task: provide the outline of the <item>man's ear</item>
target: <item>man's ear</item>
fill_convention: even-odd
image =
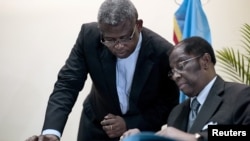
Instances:
[[[210,64],[211,64],[211,56],[207,53],[206,53],[201,57],[202,63],[201,62],[202,65],[202,69],[203,67],[206,71],[208,69]]]
[[[138,19],[136,22],[137,26],[139,32],[141,32],[143,25],[143,20],[142,19]]]

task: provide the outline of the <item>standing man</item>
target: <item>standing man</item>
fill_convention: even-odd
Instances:
[[[33,136],[27,139],[27,141],[55,141],[60,140],[68,117],[80,91],[83,87],[88,74],[92,80],[92,87],[90,92],[84,102],[82,114],[79,127],[78,141],[117,141],[126,130],[132,128],[139,128],[140,130],[155,131],[159,130],[162,124],[164,124],[172,108],[178,104],[179,96],[179,91],[175,83],[168,76],[165,72],[170,71],[167,52],[173,48],[173,45],[157,34],[143,26],[143,21],[138,18],[138,14],[136,8],[130,0],[105,0],[100,7],[98,15],[98,22],[89,23],[83,24],[76,42],[65,64],[60,71],[52,93],[48,102],[42,134],[39,136]]]

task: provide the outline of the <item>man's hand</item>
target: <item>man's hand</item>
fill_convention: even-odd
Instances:
[[[126,124],[123,118],[122,117],[111,114],[109,114],[104,117],[104,121],[103,119],[100,124],[101,124],[103,129],[110,138],[120,137],[127,129],[126,128]]]
[[[132,135],[140,133],[140,130],[137,128],[133,128],[135,129],[130,129],[123,133],[124,134],[120,137],[120,141],[121,141],[125,138]]]
[[[49,135],[39,135],[41,136],[34,135],[25,140],[26,141],[59,141],[58,137],[57,136],[48,134]]]
[[[196,141],[197,139],[195,138],[195,134],[193,134],[187,133],[176,128],[172,127],[168,127],[164,128],[161,130],[155,133],[157,135],[167,137],[172,138],[179,141]]]

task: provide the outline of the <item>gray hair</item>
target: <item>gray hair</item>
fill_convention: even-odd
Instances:
[[[105,0],[101,5],[99,9],[98,16],[98,23],[100,24],[104,23],[105,24],[116,25],[126,20],[130,20],[131,23],[136,20],[137,20],[138,16],[138,14],[137,10],[134,5],[130,0]]]

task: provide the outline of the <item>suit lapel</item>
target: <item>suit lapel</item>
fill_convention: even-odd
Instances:
[[[108,97],[110,97],[111,102],[112,102],[117,105],[113,107],[117,107],[117,110],[121,112],[119,106],[120,108],[119,101],[119,100],[116,87],[116,57],[104,46],[103,45],[103,50],[101,51],[100,56],[102,67],[103,68],[105,81],[102,81],[105,83],[106,81],[108,88]]]
[[[182,103],[183,105],[184,106],[179,109],[181,109],[179,114],[176,114],[177,118],[176,116],[176,121],[173,123],[177,124],[175,126],[179,129],[183,131],[186,131],[188,123],[189,112],[190,108],[189,103],[190,103],[190,99],[187,100]]]
[[[146,37],[143,37],[143,41],[142,42],[140,51],[136,65],[135,72],[134,71],[134,76],[131,88],[130,99],[130,109],[138,109],[134,107],[137,103],[139,95],[140,95],[143,88],[154,63],[153,58],[150,57],[152,53],[152,49],[150,45],[146,42],[144,42]]]
[[[218,95],[223,91],[224,85],[224,83],[221,78],[217,77],[217,79],[211,89],[198,115],[197,116],[196,120],[190,130],[191,134],[193,131],[193,133],[199,131],[203,128],[203,126],[207,124],[220,104],[222,101],[221,97]]]

